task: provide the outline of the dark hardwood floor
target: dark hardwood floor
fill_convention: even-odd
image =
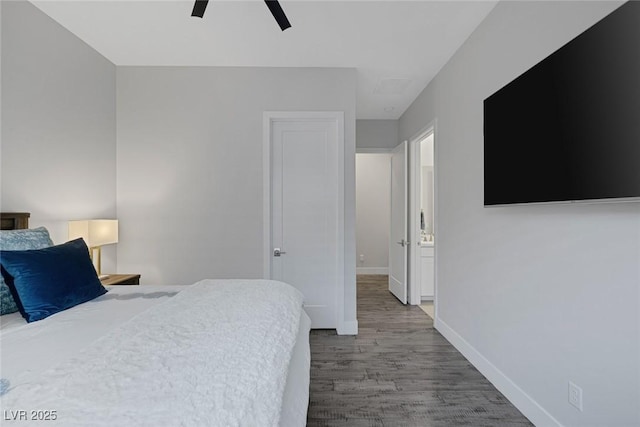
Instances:
[[[387,276],[358,276],[358,310],[359,336],[337,336],[333,330],[315,330],[311,332],[311,373],[310,402],[307,426],[481,426],[528,426],[533,425],[447,341],[434,329],[432,320],[418,306],[404,306],[387,291]]]

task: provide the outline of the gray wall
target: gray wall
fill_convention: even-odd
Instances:
[[[394,148],[399,143],[398,136],[398,120],[356,120],[356,147],[358,151],[369,149],[377,150]]]
[[[31,211],[33,226],[46,225],[57,244],[66,240],[68,219],[116,217],[120,220],[120,243],[103,250],[103,272],[116,271],[116,246],[120,256],[117,271],[142,273],[144,283],[189,283],[205,277],[261,277],[262,271],[262,114],[263,110],[322,111],[345,111],[345,320],[355,321],[355,69],[199,68],[117,68],[118,87],[115,66],[28,2],[2,2],[2,81],[1,210]]]
[[[120,271],[141,272],[143,282],[155,284],[187,284],[205,278],[260,278],[263,273],[263,145],[263,111],[345,111],[345,266],[345,319],[355,321],[355,69],[221,68],[191,67],[119,67],[117,77],[117,200],[122,236],[118,249]]]
[[[389,255],[390,212],[391,208],[390,202],[391,162],[391,153],[357,153],[356,158],[356,234],[357,274],[388,274]]]
[[[1,166],[1,210],[32,212],[31,225],[36,226],[43,225],[48,227],[56,244],[67,240],[67,223],[68,219],[111,218],[116,217],[116,195],[115,90],[116,68],[112,63],[26,1],[2,2],[2,97]],[[105,247],[103,254],[103,271],[112,271],[115,267],[115,247]]]
[[[400,139],[408,139],[430,122],[436,119],[437,215],[437,327],[480,368],[538,425],[623,426],[640,425],[640,266],[640,203],[538,205],[483,208],[483,100],[617,7],[617,2],[569,2],[500,2],[491,13],[400,119]],[[583,388],[584,409],[582,413],[568,404],[568,380]],[[535,131],[544,137],[544,122]]]

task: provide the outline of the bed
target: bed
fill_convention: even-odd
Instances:
[[[69,426],[155,426],[159,425],[212,426],[305,426],[308,401],[310,356],[309,339],[310,320],[302,308],[302,296],[296,289],[282,282],[266,280],[204,280],[189,286],[112,286],[103,295],[28,324],[20,312],[0,316],[0,401],[3,425],[41,423]]]

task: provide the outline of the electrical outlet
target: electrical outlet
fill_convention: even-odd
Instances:
[[[583,411],[583,403],[582,394],[583,392],[581,388],[569,380],[568,387],[568,399],[570,404],[578,409],[578,410]]]
[[[365,260],[365,256],[366,255],[362,254],[360,256],[360,262],[364,262]]]

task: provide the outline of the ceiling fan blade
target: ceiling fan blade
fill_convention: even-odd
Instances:
[[[206,9],[209,0],[196,0],[194,6],[191,16],[196,16],[202,18]]]
[[[279,3],[277,0],[265,0],[265,2],[281,29],[283,31],[291,27],[291,25]]]

